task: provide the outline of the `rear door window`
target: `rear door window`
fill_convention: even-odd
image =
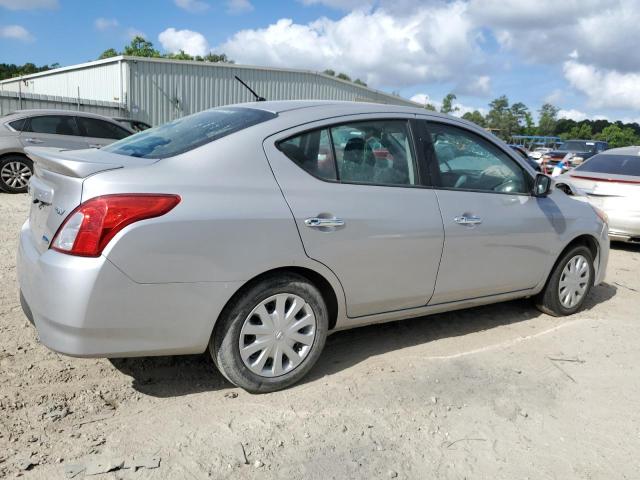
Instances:
[[[28,132],[36,133],[75,136],[79,136],[79,132],[74,116],[60,115],[45,115],[31,117],[24,127],[23,131]]]
[[[640,156],[630,155],[615,155],[603,153],[593,157],[574,169],[577,171],[597,173],[601,173],[617,175],[640,176]]]
[[[23,129],[27,119],[22,119],[16,120],[8,124],[12,129],[20,133]]]
[[[278,147],[282,152],[299,166],[314,176],[327,180],[337,180],[334,157],[328,129],[323,129],[307,132],[291,138],[280,143]]]
[[[119,140],[130,136],[132,133],[112,123],[98,119],[89,117],[77,117],[83,136],[97,138],[114,139]]]
[[[277,117],[275,113],[252,108],[240,107],[223,107],[208,110],[181,118],[154,128],[148,129],[107,146],[102,149],[117,154],[137,157],[161,159],[181,154],[236,132]]]

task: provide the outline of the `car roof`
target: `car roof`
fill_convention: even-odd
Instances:
[[[640,146],[628,146],[626,147],[622,147],[610,149],[603,152],[601,154],[612,155],[640,156]]]
[[[11,112],[1,118],[6,121],[39,115],[70,115],[112,120],[111,118],[102,115],[86,112],[72,110],[54,109],[26,109],[22,110]]]

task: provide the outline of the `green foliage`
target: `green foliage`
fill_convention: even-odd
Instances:
[[[483,115],[477,110],[476,110],[472,112],[467,112],[461,117],[464,119],[472,122],[483,128],[486,127],[486,121]]]
[[[355,84],[360,85],[365,87],[368,85],[357,77],[353,82]]]
[[[331,69],[327,69],[322,72],[325,74],[331,76],[335,76],[335,71]]]
[[[146,57],[157,58],[161,57],[160,52],[154,48],[153,43],[140,36],[136,36],[131,40],[130,44],[125,46],[123,53],[124,55],[131,56]]]
[[[457,98],[455,94],[449,93],[444,97],[440,111],[442,113],[451,114],[459,110],[459,106],[453,106],[453,102]]]
[[[593,138],[593,133],[590,124],[583,123],[575,126],[570,130],[559,134],[560,138],[565,140],[572,139],[584,139],[588,140]]]
[[[433,111],[437,111],[436,106],[430,103],[425,103],[424,107],[426,110]]]
[[[226,54],[218,54],[211,52],[204,56],[193,56],[181,50],[175,53],[162,54],[154,48],[153,43],[140,36],[136,36],[129,44],[125,46],[122,53],[112,48],[107,49],[100,55],[99,59],[110,58],[121,54],[123,55],[132,56],[158,58],[165,58],[175,60],[196,61],[216,63],[236,63],[228,58]]]
[[[495,99],[489,104],[490,110],[486,117],[487,127],[495,131],[502,139],[508,139],[513,133],[513,127],[514,123],[512,111],[509,107],[509,99],[504,95]]]
[[[97,58],[100,59],[104,59],[114,57],[119,55],[119,54],[115,49],[111,48],[110,48],[106,50]]]
[[[551,136],[555,132],[557,121],[557,116],[559,109],[550,103],[546,103],[542,105],[539,111],[539,115],[538,134],[545,136]]]
[[[23,65],[0,63],[0,80],[3,80],[24,75],[28,75],[52,69],[58,68],[60,66],[57,62],[51,65],[44,65],[39,67],[32,63],[26,63]]]
[[[351,81],[351,78],[346,74],[341,72],[337,74],[336,78],[347,81]]]
[[[614,148],[640,144],[640,138],[631,127],[621,127],[616,124],[611,124],[603,129],[602,132],[596,135],[596,140],[603,140],[608,142],[610,148]]]

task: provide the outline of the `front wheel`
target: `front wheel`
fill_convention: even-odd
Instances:
[[[227,307],[219,319],[209,345],[209,351],[217,367],[230,382],[252,393],[264,393],[279,390],[294,384],[307,374],[319,357],[324,346],[328,328],[328,311],[322,296],[316,287],[303,277],[293,274],[268,276],[251,285]]]
[[[33,172],[33,164],[31,160],[21,155],[8,155],[0,160],[0,189],[10,193],[25,193],[28,189],[28,184]]]
[[[576,246],[566,252],[554,268],[543,290],[535,299],[536,306],[543,312],[555,316],[571,315],[581,309],[594,281],[595,274],[592,252],[586,246]]]

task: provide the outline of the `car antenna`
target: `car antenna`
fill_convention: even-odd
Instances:
[[[234,75],[235,79],[238,81],[246,88],[252,93],[255,98],[255,101],[259,102],[262,101],[266,101],[266,99],[265,98],[260,96],[248,85],[241,79],[236,75]]]

